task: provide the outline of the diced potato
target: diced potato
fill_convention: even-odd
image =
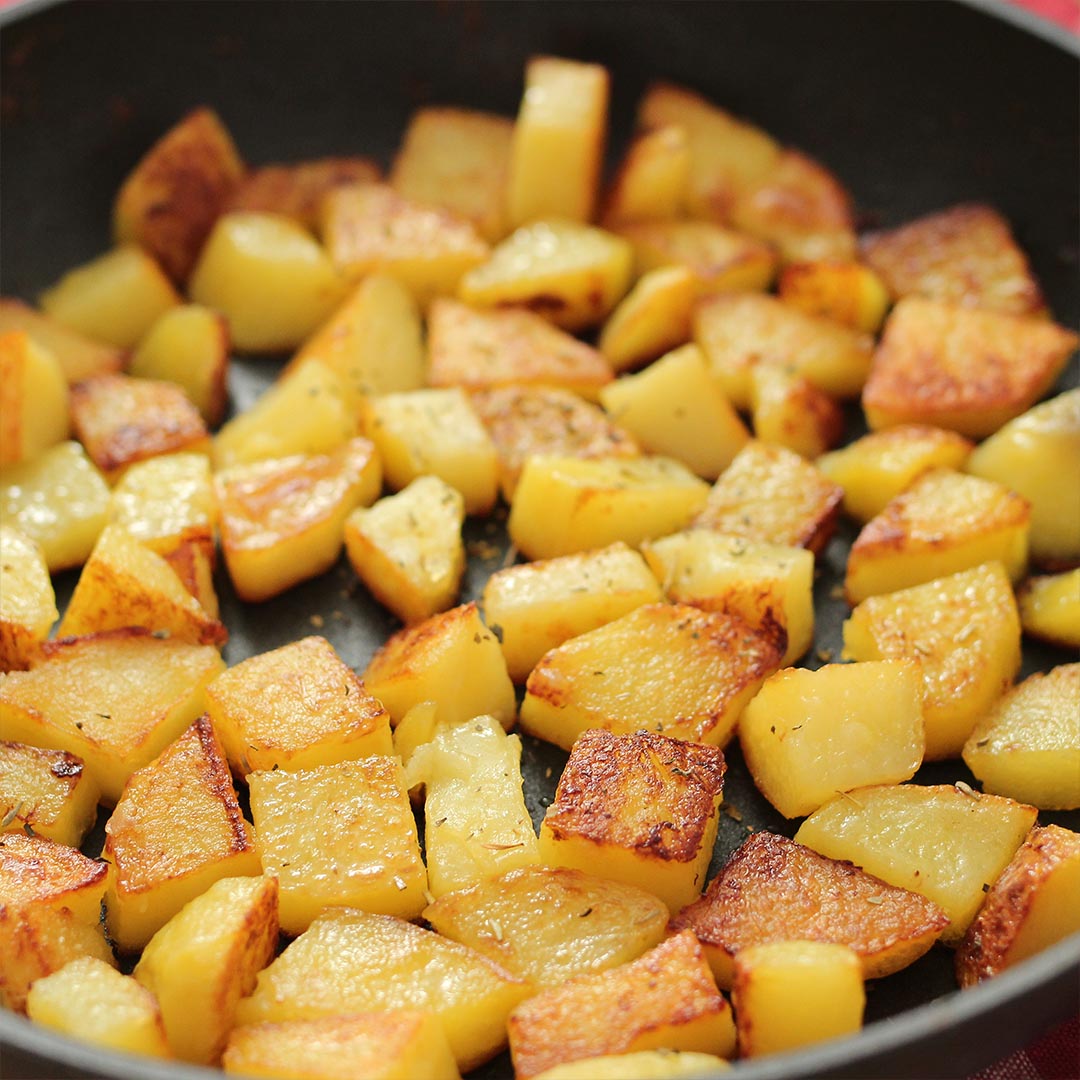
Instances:
[[[646,604],[606,624],[568,640],[545,654],[529,675],[520,716],[523,731],[569,750],[587,729],[601,729],[625,736],[641,730],[660,732],[672,738],[723,747],[730,739],[741,713],[767,676],[779,667],[783,653],[783,633],[774,625],[759,633],[736,615],[707,612],[681,604]]]
[[[671,930],[692,930],[701,942],[720,988],[729,990],[735,979],[734,959],[743,949],[775,942],[798,940],[838,943],[851,949],[859,959],[863,978],[882,978],[911,964],[929,950],[949,920],[936,904],[915,892],[892,886],[844,861],[829,859],[781,835],[756,831],[736,851],[709,885],[703,896],[674,916]]]
[[[534,312],[521,309],[477,310],[447,298],[432,303],[428,321],[429,385],[437,387],[459,386],[471,391],[514,384],[561,387],[573,391],[590,400],[595,400],[599,390],[613,378],[609,364],[597,350],[562,331]]]
[[[55,320],[37,311],[22,301],[14,298],[0,297],[0,333],[5,334],[16,331],[23,331],[42,348],[53,354],[59,363],[68,383],[72,384],[95,375],[120,370],[124,362],[124,350],[95,341],[72,330]]]
[[[1031,505],[1031,552],[1034,559],[1053,568],[1070,566],[1080,561],[1080,471],[1075,467],[1080,455],[1080,389],[1072,389],[1035,406],[1000,429],[974,450],[967,462],[966,469],[973,474],[1002,484],[1025,497]]]
[[[778,627],[786,639],[781,663],[789,665],[806,653],[813,641],[814,627],[813,589],[814,556],[804,548],[775,545],[703,529],[692,529],[643,543],[642,552],[668,600],[676,604],[687,604],[706,611],[719,611],[739,616],[751,627],[779,642]]]
[[[698,294],[706,294],[766,290],[772,282],[776,268],[776,258],[772,248],[748,235],[708,221],[679,221],[642,222],[618,226],[617,233],[632,245],[638,275],[672,265],[684,266],[693,273]]]
[[[678,1077],[696,1077],[721,1072],[730,1068],[729,1062],[715,1055],[689,1051],[676,1051],[662,1048],[658,1050],[650,1050],[597,1056],[559,1064],[536,1075],[532,1080],[667,1080]]]
[[[603,549],[507,567],[492,574],[484,585],[483,604],[486,619],[499,629],[500,642],[510,676],[517,683],[523,682],[544,654],[569,639],[599,627],[661,597],[660,589],[641,556],[620,542]]]
[[[603,66],[550,56],[535,56],[526,63],[524,92],[513,132],[506,188],[506,209],[509,226],[516,227],[542,218],[559,217],[570,221],[587,222],[593,217],[604,154],[607,131],[610,76]]]
[[[610,228],[633,222],[669,220],[680,217],[691,169],[691,153],[689,140],[685,128],[672,124],[639,134],[630,144],[617,170],[607,195],[601,221],[604,226]]]
[[[321,205],[321,234],[334,266],[347,281],[356,281],[372,272],[383,272],[399,280],[410,291],[423,308],[435,297],[454,295],[463,276],[484,261],[490,250],[472,222],[440,207],[406,199],[386,185],[374,184],[341,187],[328,194]]]
[[[698,346],[690,343],[669,353],[637,374],[624,376],[600,390],[600,400],[612,419],[630,432],[646,451],[674,458],[705,479],[715,480],[750,438],[749,433],[707,368],[703,354]]]
[[[889,314],[861,399],[869,427],[876,430],[902,423],[929,423],[975,438],[984,438],[1031,407],[1054,383],[1080,340],[1076,334],[1049,321],[988,311],[966,309],[912,295],[901,300]]]
[[[751,946],[739,952],[734,961],[735,972],[732,999],[736,1014],[736,1025],[740,1057],[752,1057],[781,1052],[856,1033],[861,1028],[865,1003],[865,991],[858,958],[845,944],[791,940]]]
[[[1012,237],[1007,221],[993,208],[984,204],[962,204],[932,213],[896,228],[874,232],[862,239],[862,254],[871,268],[879,275],[897,298],[915,294],[966,308],[976,307],[1014,315],[1037,315],[1045,312],[1045,302],[1025,256]]]
[[[1000,561],[1011,581],[1020,580],[1027,566],[1030,507],[1025,499],[1000,484],[937,467],[921,475],[864,527],[851,547],[844,586],[849,603],[856,604],[872,596],[928,582],[987,562]]]
[[[73,430],[94,463],[110,481],[118,480],[129,465],[157,456],[179,452],[210,453],[210,441],[206,426],[198,411],[181,388],[173,383],[108,373],[77,384],[71,393],[71,414]]]
[[[2,568],[0,595],[0,670],[26,669],[38,654],[59,614],[57,609],[52,581],[41,547],[17,528],[4,524],[0,528],[0,564]]]
[[[455,604],[466,562],[462,531],[465,514],[464,498],[459,491],[432,474],[417,477],[397,494],[382,498],[369,508],[356,508],[346,520],[344,536],[347,554],[358,575],[375,597],[406,623],[417,623]]]
[[[259,857],[250,828],[240,810],[223,750],[208,718],[201,716],[151,762],[131,775],[105,828],[104,858],[111,866],[105,900],[107,931],[120,950],[130,952],[143,948],[158,931],[190,901],[204,893],[215,882],[226,877],[259,875]]]
[[[521,305],[543,315],[558,326],[575,332],[603,322],[628,289],[632,272],[633,254],[628,241],[602,230],[552,217],[519,228],[493,250],[488,260],[462,277],[457,296],[465,303],[481,307]]]
[[[486,1061],[506,1044],[506,1016],[531,991],[528,985],[472,950],[394,917],[343,909],[325,912],[260,975],[254,993],[238,1005],[238,1025],[340,1016],[369,1010],[422,1009],[435,1013],[442,1025],[459,1068],[464,1072]]]
[[[128,370],[134,376],[177,383],[193,402],[208,427],[221,423],[228,403],[227,380],[230,346],[228,324],[222,315],[198,304],[187,304],[168,310],[150,327],[132,356]]]
[[[380,459],[368,439],[354,438],[330,453],[307,456],[300,455],[236,466],[216,474],[215,483],[221,515],[221,544],[230,577],[240,598],[252,602],[269,599],[295,584],[325,572],[338,560],[343,544],[345,520],[357,506],[373,503],[381,487]]]
[[[0,467],[31,459],[67,438],[69,425],[68,410],[68,383],[57,358],[24,331],[0,332]]]
[[[725,765],[720,749],[670,738],[643,730],[624,735],[598,730],[585,731],[574,745],[540,829],[539,845],[542,864],[581,870],[645,889],[663,900],[673,914],[700,895],[715,842]]]
[[[28,828],[35,834],[77,848],[95,822],[100,789],[77,756],[62,750],[43,749],[25,744],[0,740],[0,811],[3,815],[0,832],[21,832]]]
[[[292,771],[393,752],[388,714],[325,638],[312,636],[245,659],[216,677],[206,688],[206,711],[219,736],[233,772],[240,778],[255,770]]]
[[[123,350],[136,346],[156,320],[166,311],[180,303],[180,298],[159,265],[139,247],[126,245],[112,250],[68,272],[39,298],[44,314],[68,329],[100,342]]]
[[[542,559],[599,548],[621,541],[633,546],[684,527],[705,502],[709,486],[677,461],[661,457],[581,459],[563,456],[541,456],[527,459],[516,488],[507,527],[512,541],[529,559]]]
[[[430,892],[436,898],[511,870],[536,864],[539,859],[536,838],[523,795],[520,763],[521,743],[517,735],[507,735],[498,721],[489,716],[478,716],[467,722],[437,726],[432,740],[413,752],[406,781],[411,788],[418,782],[425,784],[425,852]]]
[[[203,712],[205,685],[225,667],[216,649],[156,637],[146,630],[125,629],[45,645],[43,659],[29,671],[0,675],[0,729],[10,739],[46,748],[65,749],[81,757],[89,774],[101,787],[103,803],[115,804],[130,774],[149,763]]]
[[[1010,582],[1000,563],[989,563],[914,587],[864,600],[843,625],[844,658],[859,661],[909,658],[920,666],[924,683],[923,714],[927,760],[958,757],[974,725],[1013,682],[1021,662],[1019,615]]]
[[[216,564],[216,548],[213,539],[196,538],[182,540],[163,556],[176,573],[184,586],[199,603],[205,612],[214,619],[219,617],[219,603],[214,584],[214,572]]]
[[[234,211],[220,217],[212,229],[192,274],[189,289],[192,301],[218,311],[226,317],[233,346],[244,352],[285,352],[301,344],[332,312],[344,297],[344,286],[325,251],[300,224],[281,215]]]
[[[758,364],[751,369],[751,405],[754,436],[763,443],[785,447],[812,461],[840,441],[844,432],[844,416],[838,404],[804,377],[779,367]]]
[[[385,705],[393,724],[398,724],[412,707],[426,701],[438,702],[438,719],[449,726],[482,715],[493,715],[507,730],[512,727],[517,713],[513,687],[498,640],[482,622],[475,603],[466,603],[392,635],[374,655],[363,675],[366,688]]]
[[[433,701],[425,701],[417,704],[410,708],[398,723],[392,734],[394,753],[401,758],[403,766],[407,769],[412,756],[420,747],[433,740],[437,727],[437,703]],[[422,785],[418,780],[416,784],[410,784],[411,773],[406,772],[406,783],[414,802],[421,803]]]
[[[823,455],[814,462],[817,468],[844,490],[843,509],[849,516],[864,524],[885,509],[886,505],[912,483],[918,475],[933,468],[962,469],[973,444],[958,433],[926,425],[906,424],[867,434],[842,448]]]
[[[783,546],[804,547],[816,553],[821,551],[832,534],[843,490],[794,452],[754,440],[743,448],[709,491],[706,501],[692,521],[692,526]]]
[[[240,1027],[232,1031],[221,1063],[227,1074],[284,1078],[288,1080],[392,1080],[458,1080],[460,1075],[441,1023],[431,1012],[405,1008]]]
[[[1036,809],[1007,799],[975,792],[966,785],[906,786],[872,786],[836,796],[806,819],[794,838],[827,857],[850,862],[889,883],[921,894],[937,903],[951,920],[940,936],[943,944],[958,945],[984,899],[984,893],[1009,862],[1036,820]]]
[[[527,1080],[559,1064],[585,1058],[659,1048],[703,1052],[730,1058],[735,1049],[735,1032],[730,1006],[717,990],[696,938],[686,931],[668,939],[629,964],[613,970],[583,975],[544,991],[517,1007],[509,1017],[510,1050],[516,1077]]]
[[[454,387],[388,394],[368,401],[364,406],[363,424],[365,432],[379,450],[387,485],[399,491],[421,475],[433,474],[461,492],[467,514],[485,514],[493,507],[497,494],[497,460],[494,445],[462,389]]]
[[[121,185],[113,209],[113,229],[118,243],[136,242],[150,252],[176,281],[185,282],[214,223],[244,175],[245,166],[227,129],[212,110],[200,106],[186,115],[152,146]]]
[[[1031,577],[1024,582],[1017,594],[1021,623],[1024,633],[1064,647],[1080,648],[1080,568],[1059,574]]]
[[[40,546],[50,571],[54,572],[84,563],[106,522],[110,496],[108,485],[79,443],[69,440],[47,451],[32,461],[0,470],[0,510],[5,524],[17,527],[25,536]]]
[[[957,978],[963,988],[997,974],[1080,930],[1080,906],[1075,902],[1080,890],[1080,835],[1055,825],[1036,826],[992,887],[956,954]]]
[[[1080,663],[1060,665],[1047,673],[1034,673],[1000,699],[976,725],[963,749],[963,759],[988,792],[1022,800],[1045,809],[1080,809]]]
[[[791,369],[831,396],[850,399],[860,392],[870,371],[874,338],[823,317],[812,316],[776,298],[755,293],[738,293],[704,298],[693,311],[693,337],[705,353],[727,396],[738,409],[751,406],[751,370],[757,363]]]
[[[884,319],[890,303],[889,292],[880,277],[868,267],[857,262],[837,259],[820,259],[813,261],[790,263],[781,270],[777,284],[779,299],[809,315],[824,316],[854,329],[876,334]]]
[[[697,295],[697,282],[693,271],[684,266],[665,266],[644,273],[611,314],[601,330],[598,340],[598,348],[616,372],[635,368],[688,341],[690,337],[691,314]]]
[[[646,890],[576,870],[533,866],[512,870],[461,891],[446,894],[425,909],[423,915],[436,931],[481,953],[539,989],[557,985],[574,976],[606,970],[630,962],[662,941],[668,917],[667,906]]]
[[[480,111],[441,107],[424,107],[416,110],[410,118],[389,177],[389,184],[404,198],[442,207],[472,222],[480,234],[491,243],[500,239],[508,232],[505,203],[514,127],[513,122],[504,117]]]

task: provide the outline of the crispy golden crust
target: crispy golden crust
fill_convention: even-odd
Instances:
[[[103,885],[108,869],[105,864],[88,858],[72,847],[37,836],[14,833],[0,835],[0,910],[16,910],[36,902],[72,902],[66,897],[82,890],[93,890]]]

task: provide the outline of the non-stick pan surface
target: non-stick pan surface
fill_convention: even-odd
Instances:
[[[630,129],[634,104],[649,81],[661,77],[689,85],[826,162],[850,187],[864,224],[893,224],[965,199],[991,202],[1011,220],[1060,322],[1080,325],[1078,234],[1080,68],[1077,45],[1062,34],[1050,41],[1004,10],[951,3],[560,3],[88,2],[7,11],[3,25],[0,283],[4,294],[32,298],[67,268],[99,253],[109,244],[109,208],[118,185],[142,152],[187,109],[206,102],[219,110],[249,162],[258,163],[340,153],[374,154],[387,162],[413,108],[422,103],[452,104],[515,113],[526,57],[543,52],[603,62],[613,75],[613,143],[620,146]],[[1080,1010],[1080,940],[1073,939],[994,981],[961,995],[955,990],[950,953],[938,947],[908,970],[869,987],[868,1028],[858,1038],[737,1068],[744,1080],[822,1076],[962,1076],[1022,1045],[1050,1025]],[[264,606],[241,607],[220,579],[229,663],[313,632],[312,615],[348,662],[360,670],[396,623],[368,598],[346,564]],[[162,1080],[207,1077],[213,1073],[93,1050],[0,1012],[0,1077],[102,1076]],[[723,817],[713,871],[753,828],[793,831],[755,791],[734,746],[725,796],[743,818]],[[831,595],[853,534],[842,529],[821,560],[816,651],[837,653],[845,605]],[[526,792],[535,819],[541,817],[565,755],[526,738]],[[235,366],[233,406],[245,408],[277,372],[277,361],[248,359]],[[463,594],[475,598],[500,556],[471,560]],[[960,762],[925,767],[917,778],[927,783],[971,778]],[[1066,652],[1030,649],[1024,673],[1073,659]],[[504,543],[500,522],[471,522],[471,539]],[[475,1075],[491,1079],[511,1074],[505,1055]],[[1041,817],[1080,829],[1080,813]],[[1076,361],[1063,383],[1076,384]]]

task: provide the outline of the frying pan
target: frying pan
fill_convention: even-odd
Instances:
[[[613,74],[612,144],[621,146],[631,128],[634,104],[650,80],[660,77],[688,85],[826,162],[851,188],[863,225],[891,225],[962,200],[990,201],[1011,220],[1060,322],[1080,325],[1078,250],[1080,47],[1074,39],[1006,7],[934,2],[531,3],[114,2],[26,3],[1,13],[3,66],[0,192],[2,293],[31,299],[64,270],[99,253],[109,244],[109,209],[117,186],[144,150],[188,109],[204,102],[217,108],[252,163],[361,152],[388,160],[414,106],[440,102],[515,114],[526,57],[543,52],[603,62]],[[914,966],[869,988],[868,1027],[855,1038],[736,1067],[745,1080],[880,1076],[961,1077],[1005,1055],[1080,1008],[1080,935],[971,991],[956,992],[949,953],[937,947]],[[311,615],[348,662],[359,670],[397,624],[364,593],[345,564],[265,605],[243,608],[220,579],[229,663],[312,632]],[[144,1080],[204,1080],[219,1073],[95,1050],[0,1011],[0,1075],[7,1077],[111,1077]],[[723,818],[712,873],[746,836],[747,827],[793,831],[755,791],[734,745],[725,796],[744,819]],[[822,557],[816,648],[838,653],[845,606],[829,592],[842,570],[852,532],[843,526]],[[526,738],[525,783],[530,812],[539,821],[565,754]],[[234,365],[233,407],[246,408],[278,370],[275,360],[249,359]],[[499,559],[471,558],[462,593],[474,598]],[[924,767],[919,782],[972,779],[959,761]],[[1026,649],[1025,672],[1074,659],[1061,650]],[[471,521],[471,539],[500,539],[501,524]],[[475,1074],[486,1080],[511,1074],[505,1055]],[[1041,819],[1080,829],[1080,813],[1042,814]],[[1077,383],[1075,360],[1061,385]]]

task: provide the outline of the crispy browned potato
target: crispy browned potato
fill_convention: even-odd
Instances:
[[[684,200],[691,167],[690,144],[684,127],[674,124],[639,134],[629,146],[610,185],[600,219],[604,227],[611,228],[632,222],[670,220],[679,216]]]

